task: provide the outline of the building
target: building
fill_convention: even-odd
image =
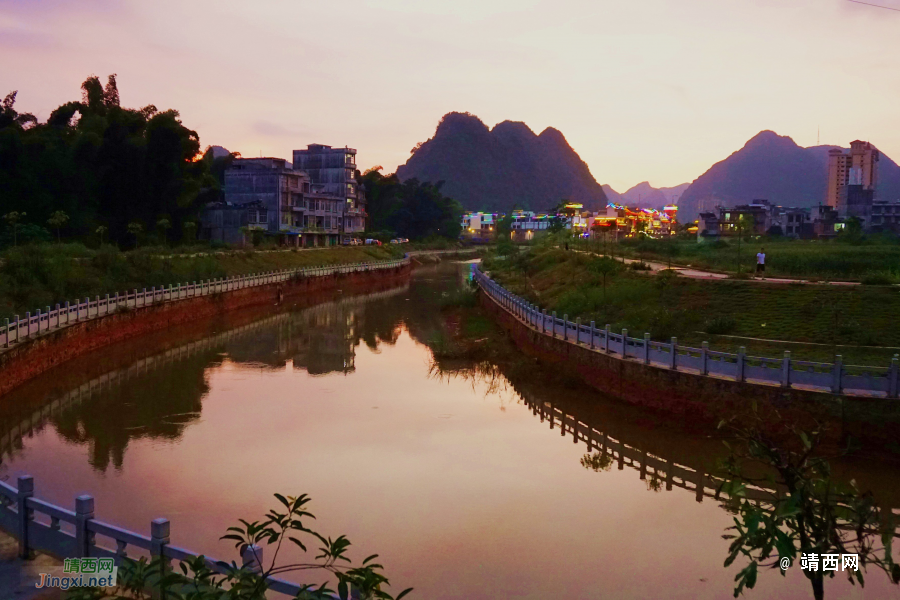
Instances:
[[[224,193],[226,205],[236,207],[248,206],[252,203],[264,209],[265,219],[265,230],[267,234],[277,236],[279,243],[297,246],[302,245],[298,223],[301,217],[297,208],[302,206],[303,195],[310,192],[311,184],[305,173],[295,171],[291,163],[285,159],[267,157],[263,158],[236,158],[224,173]]]
[[[849,154],[840,149],[830,149],[828,156],[828,176],[826,198],[826,205],[837,210],[840,217],[854,216],[866,221],[870,215],[878,179],[878,165],[880,158],[880,152],[870,143],[857,140],[852,142]]]
[[[294,151],[294,162],[279,158],[236,158],[225,172],[224,203],[208,207],[201,219],[204,238],[242,245],[247,242],[247,233],[257,229],[276,238],[278,244],[299,247],[318,247],[345,244],[365,230],[365,197],[355,181],[355,150],[350,148],[335,149],[315,143],[304,150]],[[236,215],[244,209],[247,215]]]
[[[539,214],[529,211],[516,210],[512,213],[511,236],[515,241],[530,241],[537,235],[549,230],[551,223],[551,217],[546,214]]]
[[[293,169],[304,172],[309,176],[311,183],[318,187],[321,194],[341,199],[344,203],[341,212],[341,232],[344,244],[351,238],[365,230],[365,197],[356,180],[356,150],[348,147],[338,148],[320,144],[309,144],[306,150],[293,150]]]

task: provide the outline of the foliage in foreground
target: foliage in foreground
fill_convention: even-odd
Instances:
[[[352,596],[361,600],[399,600],[411,592],[411,588],[404,590],[395,597],[383,589],[390,584],[383,572],[383,566],[374,561],[378,555],[371,555],[355,566],[347,555],[351,543],[342,535],[334,539],[319,534],[304,524],[316,517],[306,509],[311,499],[307,496],[291,497],[274,494],[281,506],[271,510],[262,520],[249,522],[242,519],[240,526],[230,527],[222,539],[234,541],[237,549],[242,552],[249,548],[255,559],[249,566],[239,566],[235,563],[217,563],[215,571],[204,556],[180,563],[176,569],[167,569],[161,561],[131,560],[119,570],[120,585],[110,592],[102,588],[75,588],[68,594],[69,600],[97,600],[102,598],[141,599],[150,598],[152,588],[169,600],[264,600],[269,586],[268,579],[292,572],[316,572],[337,581],[336,590],[329,588],[327,581],[319,585],[305,584],[295,598],[299,600],[333,600],[335,595],[344,600]],[[283,545],[296,546],[305,554],[310,542],[319,545],[315,561],[278,565],[278,557]],[[251,548],[264,546],[273,551],[266,567]],[[260,567],[254,571],[254,561]]]
[[[732,500],[728,503],[735,511],[734,523],[725,539],[732,539],[724,566],[728,567],[743,556],[748,562],[735,578],[734,597],[755,586],[759,568],[776,569],[785,560],[795,568],[800,568],[802,555],[858,554],[859,570],[840,571],[853,584],[864,586],[867,566],[883,570],[894,584],[900,583],[900,567],[892,558],[894,527],[893,522],[882,523],[879,509],[870,493],[861,493],[852,480],[849,486],[840,486],[833,481],[828,458],[818,452],[823,433],[821,429],[808,433],[793,426],[789,428],[797,440],[797,448],[787,448],[766,433],[761,419],[754,409],[749,425],[728,423],[738,442],[722,467],[727,476],[717,493],[724,493]],[[824,579],[834,577],[839,571],[825,569],[802,571],[811,584],[816,600],[824,598]],[[774,491],[764,500],[747,498],[748,486]],[[754,471],[754,467],[762,467],[767,476],[756,477],[746,474]]]

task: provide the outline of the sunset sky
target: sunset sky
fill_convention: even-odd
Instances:
[[[296,0],[153,0],[0,0],[0,94],[19,89],[17,108],[46,119],[53,107],[80,96],[79,85],[89,75],[117,74],[123,105],[179,109],[185,124],[199,132],[202,145],[219,144],[248,156],[271,155],[290,158],[290,151],[314,142],[358,148],[361,168],[382,164],[390,172],[406,160],[413,145],[432,136],[440,116],[452,110],[473,112],[490,126],[505,119],[523,121],[537,132],[550,125],[561,130],[600,182],[621,191],[646,179],[656,186],[670,186],[694,179],[762,129],[772,129],[804,146],[815,145],[819,126],[822,143],[846,145],[853,139],[867,139],[900,161],[900,12],[835,0],[345,0],[341,2]],[[899,10],[900,0],[871,0]]]

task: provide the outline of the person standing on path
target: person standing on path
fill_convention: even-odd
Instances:
[[[761,273],[761,278],[765,280],[765,259],[766,257],[764,249],[762,247],[757,255],[757,259],[756,272],[759,276]]]

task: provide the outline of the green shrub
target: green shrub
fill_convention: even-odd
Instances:
[[[890,273],[882,272],[874,272],[874,271],[865,274],[861,279],[861,283],[864,285],[890,285],[895,283],[895,278]]]
[[[736,322],[734,318],[729,316],[719,316],[707,321],[705,327],[705,331],[710,334],[717,335],[723,335],[732,333],[736,327]]]

